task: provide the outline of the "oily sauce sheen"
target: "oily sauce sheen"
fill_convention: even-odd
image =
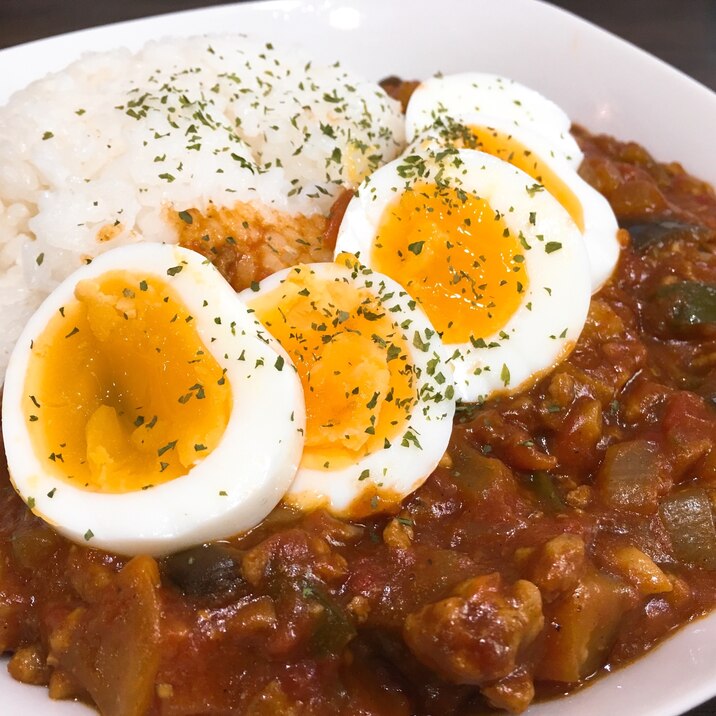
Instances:
[[[716,601],[716,449],[716,198],[710,186],[688,176],[678,164],[658,164],[640,146],[575,130],[586,157],[580,173],[608,198],[628,236],[615,277],[592,300],[588,322],[573,354],[529,391],[459,411],[447,456],[426,483],[404,502],[397,516],[343,522],[320,510],[305,515],[281,506],[249,534],[157,560],[144,556],[129,560],[69,543],[28,511],[3,473],[0,491],[0,652],[10,653],[9,673],[22,682],[49,685],[50,696],[92,701],[107,716],[217,714],[477,714],[494,707],[520,712],[534,699],[574,690],[596,675],[637,658],[680,625],[713,609]],[[394,81],[397,96],[411,88]]]

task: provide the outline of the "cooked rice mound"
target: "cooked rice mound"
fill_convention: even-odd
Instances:
[[[109,248],[142,240],[176,242],[181,238],[182,218],[222,216],[221,210],[250,205],[250,215],[264,214],[272,227],[279,217],[318,226],[343,188],[355,187],[367,173],[398,155],[403,147],[403,122],[400,108],[378,85],[355,76],[338,65],[319,66],[294,51],[287,52],[256,38],[226,35],[152,42],[136,55],[124,50],[90,55],[16,93],[0,111],[0,310],[5,318],[0,344],[0,375],[4,374],[8,354],[26,320],[42,299],[76,267]],[[300,245],[270,248],[288,256],[301,256]],[[215,245],[222,230],[214,223],[210,242]]]

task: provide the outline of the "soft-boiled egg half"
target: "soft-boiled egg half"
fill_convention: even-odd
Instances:
[[[576,170],[584,156],[570,133],[571,121],[567,114],[557,105],[534,90],[508,78],[486,73],[468,72],[457,74],[437,76],[420,83],[411,96],[406,109],[406,138],[410,143],[425,130],[430,128],[438,119],[446,117],[459,120],[468,115],[479,115],[484,126],[494,126],[498,121],[506,122],[510,130],[522,128],[542,136],[548,147],[551,155],[561,158]]]
[[[450,437],[456,400],[449,367],[445,363],[439,337],[421,308],[394,280],[368,270],[350,258],[347,262],[299,265],[272,275],[240,295],[291,357],[302,380],[307,415],[304,453],[296,477],[284,500],[305,510],[321,506],[340,516],[355,518],[397,508],[402,499],[420,486],[439,463]]]
[[[481,401],[495,392],[512,391],[524,386],[568,354],[583,328],[591,295],[589,264],[582,235],[564,207],[528,174],[500,159],[478,151],[433,145],[420,153],[407,154],[379,169],[363,182],[346,211],[338,233],[336,251],[354,253],[361,262],[399,282],[424,310],[441,336],[453,372],[458,399],[470,402]]]
[[[51,294],[31,318],[12,353],[5,380],[3,406],[3,436],[12,483],[32,511],[75,542],[126,554],[161,554],[240,532],[255,525],[278,503],[294,476],[302,450],[305,415],[300,378],[282,349],[259,324],[214,267],[198,254],[176,246],[145,243],[111,250],[74,273]]]
[[[459,123],[448,117],[439,118],[433,126],[414,141],[412,147],[416,151],[434,144],[473,149],[491,154],[521,169],[557,199],[567,211],[582,234],[589,257],[592,293],[598,291],[611,276],[618,262],[620,251],[618,222],[606,198],[581,178],[564,159],[552,152],[549,143],[540,135],[527,128],[513,127],[511,122],[501,117],[486,125],[482,116],[465,114]]]

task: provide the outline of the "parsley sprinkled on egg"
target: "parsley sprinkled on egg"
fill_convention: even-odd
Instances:
[[[528,174],[500,159],[482,152],[431,142],[372,173],[349,205],[339,230],[336,252],[351,252],[364,263],[398,281],[427,314],[444,343],[459,400],[477,402],[498,391],[517,390],[568,354],[585,321],[591,293],[589,267],[584,241],[568,212],[547,191],[534,191],[534,182]]]
[[[295,266],[264,279],[256,292],[248,288],[242,295],[264,325],[281,344],[297,368],[304,390],[307,414],[305,448],[297,475],[286,496],[288,502],[307,510],[322,505],[338,515],[356,517],[396,507],[402,499],[420,486],[439,462],[449,441],[455,404],[455,392],[437,332],[412,298],[394,281],[341,256],[337,262]]]
[[[70,276],[47,299],[29,321],[12,354],[5,382],[2,425],[9,469],[14,486],[32,510],[73,541],[126,554],[162,554],[205,541],[229,536],[258,524],[279,501],[295,474],[303,445],[304,406],[299,377],[280,346],[268,336],[217,270],[199,254],[174,246],[145,243],[108,252]]]

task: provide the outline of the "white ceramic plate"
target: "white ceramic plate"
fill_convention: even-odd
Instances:
[[[148,39],[164,36],[229,31],[257,33],[269,40],[301,44],[320,60],[340,60],[376,80],[392,73],[418,79],[435,73],[474,69],[501,73],[534,87],[563,106],[574,120],[593,130],[640,142],[662,160],[679,160],[691,172],[716,185],[716,163],[710,150],[716,119],[716,95],[683,74],[625,42],[557,8],[532,0],[417,0],[406,2],[381,0],[276,0],[179,13],[78,32],[0,51],[0,104],[19,88],[47,72],[60,69],[83,52],[122,46],[137,49]],[[607,713],[658,716],[670,716],[684,711],[716,694],[716,614],[691,624],[641,660],[569,698],[532,707],[529,716],[588,716]],[[0,671],[0,712],[5,716],[37,715],[72,716],[91,713],[80,705],[48,701],[46,690],[19,685]]]

